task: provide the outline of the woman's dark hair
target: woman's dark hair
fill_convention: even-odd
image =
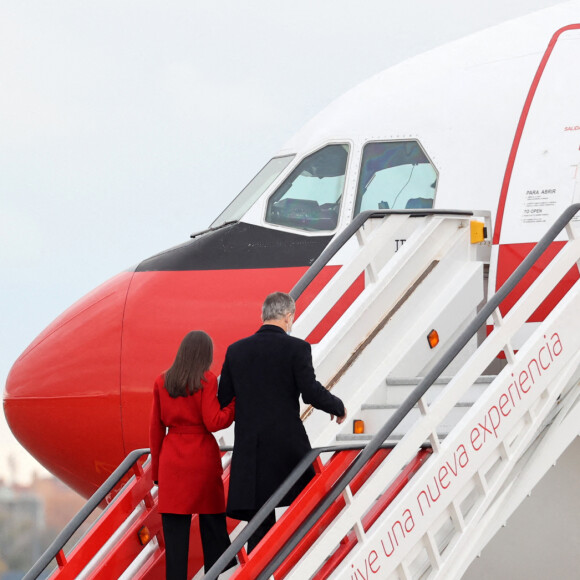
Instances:
[[[213,358],[213,343],[211,337],[205,332],[197,330],[190,332],[184,337],[178,350],[172,366],[166,371],[164,384],[170,396],[174,398],[191,394],[202,388],[202,380],[206,371],[210,368]]]

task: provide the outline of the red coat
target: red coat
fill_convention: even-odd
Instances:
[[[150,442],[153,480],[159,483],[158,508],[160,513],[190,514],[195,513],[209,514],[226,512],[222,479],[222,468],[218,444],[211,432],[229,427],[234,419],[234,402],[222,410],[217,399],[217,379],[213,373],[207,372],[201,389],[188,397],[171,398],[164,386],[164,375],[160,375],[155,382],[150,427]]]

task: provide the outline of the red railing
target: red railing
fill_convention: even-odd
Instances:
[[[65,556],[64,545],[74,530],[66,537],[67,528],[63,532],[62,545],[44,557],[46,564],[55,558],[59,567],[50,576],[50,580],[67,580],[76,578],[84,571],[85,577],[95,580],[119,577],[139,556],[144,548],[139,538],[139,531],[146,527],[151,540],[156,537],[156,543],[135,571],[133,577],[140,580],[156,580],[164,577],[165,555],[161,518],[157,511],[157,498],[152,493],[150,462],[142,463],[144,449],[122,472],[116,473],[119,480],[127,479],[127,475],[133,475],[77,545]],[[233,576],[237,579],[254,579],[299,527],[356,458],[361,450],[356,448],[335,451],[326,465],[317,458],[315,464],[316,475],[299,497],[286,511],[261,544],[248,557],[243,549],[237,554],[242,567]],[[326,528],[330,526],[346,505],[342,495],[331,506],[297,546],[276,572],[276,580],[284,578]],[[426,452],[421,452],[417,457],[382,496],[362,521],[366,530],[388,505],[424,460]],[[354,496],[388,455],[391,449],[379,449],[351,482],[351,490]],[[192,577],[204,564],[196,519],[194,515],[190,543],[189,572]],[[325,578],[337,566],[356,543],[355,536],[349,533],[316,578]],[[25,578],[37,578],[43,568],[36,566]],[[100,498],[93,496],[88,504],[102,501],[108,492],[101,489]],[[77,516],[77,527],[90,511],[85,508]],[[225,469],[224,480],[226,491],[229,483],[229,469]],[[239,522],[228,519],[230,533]],[[136,508],[142,503],[142,510]]]
[[[315,477],[246,560],[241,562],[241,568],[232,576],[232,580],[255,580],[288,540],[304,522],[341,476],[355,460],[360,451],[356,449],[335,452],[329,461],[323,466],[318,459],[315,465],[317,473]],[[345,499],[341,495],[333,503],[278,568],[274,574],[276,580],[284,578],[299,561],[326,528],[330,527],[345,506]],[[363,528],[368,530],[426,459],[431,450],[421,450],[394,482],[381,496],[363,519]],[[391,449],[380,449],[370,459],[354,478],[350,485],[352,494],[356,495],[364,484],[388,455]],[[318,580],[326,578],[340,563],[357,542],[355,534],[350,534],[341,541],[339,546],[316,576]]]
[[[165,568],[165,552],[160,515],[157,511],[157,497],[152,493],[153,485],[151,474],[150,462],[143,463],[143,457],[150,450],[142,449],[131,453],[72,520],[24,578],[28,580],[37,579],[54,559],[58,565],[50,576],[50,580],[67,580],[77,578],[81,573],[90,580],[117,578],[141,555],[146,546],[150,553],[142,556],[143,560],[134,574],[134,578],[153,580],[164,578]],[[65,545],[97,507],[106,502],[118,489],[117,494],[101,515],[69,553],[65,555]],[[194,515],[190,537],[190,553],[189,568],[193,575],[204,565],[198,527]],[[139,532],[146,528],[150,541],[142,541]],[[228,526],[230,532],[239,523],[231,519]],[[229,477],[229,472],[223,475],[226,488]]]
[[[379,517],[396,497],[413,475],[421,466],[431,453],[431,449],[422,449],[415,457],[405,468],[394,482],[377,500],[369,512],[363,517],[362,522],[363,528],[365,532],[369,530]],[[355,532],[351,532],[341,540],[339,546],[331,556],[326,561],[314,577],[314,580],[326,580],[354,547],[358,542]]]
[[[77,545],[65,556],[62,547],[56,555],[58,567],[50,576],[51,580],[66,580],[76,578],[91,562],[99,554],[99,561],[93,572],[87,576],[92,579],[119,577],[144,548],[139,539],[138,531],[145,526],[148,528],[151,538],[157,535],[160,539],[161,520],[156,508],[156,500],[151,494],[152,483],[150,473],[150,463],[143,468],[138,460],[130,469],[135,477],[129,481]],[[98,554],[123,525],[127,526],[116,542],[106,553]],[[144,509],[134,515],[135,509],[140,502],[144,502]],[[126,522],[134,514],[132,521],[128,526]]]

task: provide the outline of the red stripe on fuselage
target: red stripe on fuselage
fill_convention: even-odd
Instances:
[[[530,109],[541,79],[558,40],[563,33],[570,30],[580,29],[580,23],[560,28],[552,37],[545,52],[532,82],[521,113],[508,160],[499,200],[493,241],[493,245],[499,245],[495,289],[499,289],[527,255],[534,246],[536,242],[514,244],[501,244],[501,232],[507,197],[518,151]],[[514,289],[500,307],[502,314],[506,314],[563,246],[565,242],[556,242],[551,245],[531,271],[526,276]],[[578,272],[577,268],[572,268],[531,316],[528,322],[538,322],[544,319],[578,278]]]
[[[361,293],[364,289],[365,285],[365,275],[363,271],[357,278],[337,302],[329,310],[327,314],[316,327],[307,338],[307,341],[312,344],[318,343],[342,316],[353,302]]]
[[[170,366],[183,336],[192,329],[205,330],[214,340],[214,357],[212,371],[219,375],[228,345],[255,332],[260,327],[261,305],[266,295],[274,291],[289,291],[308,268],[304,267],[259,269],[135,272],[129,291],[123,324],[123,338],[121,372],[121,392],[124,439],[126,450],[147,446],[147,421],[142,418],[149,416],[151,389],[156,376]],[[306,290],[297,303],[297,318],[340,267],[327,266]],[[322,322],[314,339],[323,336],[334,322],[333,315]],[[351,289],[339,309],[350,303],[361,289],[359,285]]]
[[[496,218],[495,229],[493,239],[493,244],[496,245],[500,243],[500,236],[507,195],[515,162],[521,139],[532,102],[540,82],[541,78],[558,39],[565,31],[576,29],[580,29],[580,24],[575,24],[561,28],[555,33],[550,41],[533,80],[522,111],[508,160],[501,191]],[[496,283],[496,288],[500,287],[500,283]]]
[[[563,247],[567,242],[554,242],[547,249],[534,266],[501,304],[500,309],[502,316],[506,314]],[[499,246],[498,259],[498,265],[496,281],[498,289],[502,285],[534,247],[535,243],[509,244]],[[579,278],[578,268],[574,265],[530,317],[528,322],[542,322],[546,317]]]

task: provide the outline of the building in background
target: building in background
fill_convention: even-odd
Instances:
[[[29,485],[10,484],[0,479],[0,580],[17,580],[22,578],[59,533],[84,504],[85,500],[56,478],[35,476]]]

